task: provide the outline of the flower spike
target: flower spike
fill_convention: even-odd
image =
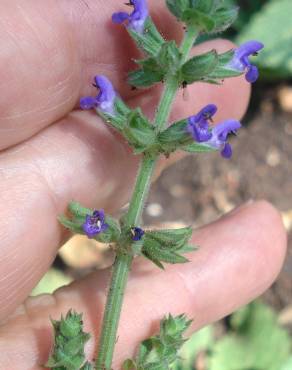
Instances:
[[[88,237],[89,238],[93,238],[100,233],[103,232],[108,229],[109,225],[105,223],[105,215],[104,210],[95,210],[92,215],[87,215],[86,218],[85,222],[82,226],[83,230]]]
[[[96,97],[90,97],[92,96],[81,98],[80,105],[81,109],[87,110],[95,108],[100,110],[102,112],[107,114],[114,115],[115,111],[114,105],[117,95],[114,89],[112,84],[107,77],[101,75],[95,76],[95,82],[94,86],[100,91]]]
[[[209,125],[208,121],[212,121],[213,114],[214,115],[217,111],[217,106],[213,104],[209,104],[203,108],[200,112],[195,115],[188,118],[188,124],[187,129],[188,131],[193,137],[197,142],[204,142],[210,139],[212,135],[209,129]]]
[[[257,53],[265,46],[261,42],[255,41],[248,41],[235,49],[233,59],[228,63],[227,67],[242,72],[246,72],[245,77],[248,82],[253,83],[257,80],[259,76],[259,72],[257,67],[251,64],[249,57],[253,55],[257,55]]]
[[[134,7],[133,13],[129,14],[125,12],[119,12],[115,13],[112,15],[112,19],[113,23],[119,24],[123,23],[127,21],[128,23],[128,27],[134,31],[138,33],[142,34],[144,30],[145,23],[149,15],[148,7],[147,4],[146,0],[130,0],[129,4],[126,4]]]

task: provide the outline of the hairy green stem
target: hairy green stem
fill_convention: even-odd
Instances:
[[[131,254],[118,253],[113,268],[111,280],[105,309],[96,364],[96,370],[111,370],[111,367],[121,309],[129,273],[133,258]],[[124,220],[127,226],[136,226],[140,224],[143,209],[149,190],[152,176],[157,159],[146,155],[142,160],[136,182],[129,208]],[[171,76],[166,81],[165,88],[159,105],[157,111],[154,124],[158,131],[162,131],[165,126],[170,113],[172,104],[179,86],[176,76]],[[192,28],[189,28],[181,45],[182,63],[186,60],[197,35],[196,30]]]
[[[171,110],[171,106],[177,92],[179,88],[179,84],[178,80],[176,76],[170,76],[166,81],[166,82],[163,94],[158,107],[156,115],[154,124],[158,132],[163,130],[165,127]],[[182,55],[181,60],[181,64],[184,64],[187,59],[196,38],[198,34],[195,27],[190,26],[187,31],[181,45],[180,50]]]
[[[180,47],[180,50],[182,55],[181,64],[183,64],[185,63],[194,44],[194,42],[198,35],[198,33],[197,29],[193,26],[189,26],[186,33],[184,38]]]
[[[129,255],[120,253],[116,257],[113,267],[112,275],[105,309],[96,365],[96,370],[110,370],[111,366],[120,315],[122,306],[123,298],[130,269],[133,258],[129,253]],[[155,167],[155,160],[149,157],[145,156],[141,163],[129,209],[126,216],[125,221],[128,226],[134,226],[139,224],[140,222],[144,204],[149,190],[152,174]]]
[[[111,366],[114,348],[116,341],[117,328],[120,316],[123,298],[133,257],[130,255],[120,254],[116,256],[113,268],[109,292],[108,291],[107,301],[105,309],[99,347],[98,357],[96,363],[96,369],[101,370],[110,370]]]
[[[149,191],[151,179],[155,167],[156,159],[146,156],[142,160],[139,172],[137,178],[135,187],[130,204],[129,209],[126,216],[126,223],[130,226],[135,226],[139,225],[144,205]]]

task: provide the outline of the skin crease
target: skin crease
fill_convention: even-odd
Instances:
[[[59,291],[54,295],[25,300],[32,288],[49,267],[55,256],[58,248],[67,236],[56,220],[57,215],[64,212],[69,201],[74,198],[87,206],[103,208],[112,214],[128,201],[138,162],[120,137],[107,128],[92,112],[81,112],[77,109],[79,97],[95,92],[90,86],[93,75],[105,73],[114,83],[122,97],[132,106],[141,105],[147,115],[153,117],[153,105],[157,102],[161,87],[145,91],[133,92],[125,84],[126,73],[132,67],[128,63],[129,59],[137,54],[123,27],[113,26],[109,21],[111,13],[124,7],[115,1],[79,0],[49,0],[42,2],[35,0],[1,0],[0,17],[0,81],[2,93],[0,99],[0,202],[6,206],[0,208],[0,304],[0,316],[2,323],[0,330],[0,369],[23,370],[38,369],[47,359],[51,344],[51,330],[48,317],[58,318],[70,308],[85,312],[86,329],[95,332],[97,338],[109,275],[109,271],[102,271]],[[194,233],[193,242],[201,246],[201,250],[189,258],[193,261],[187,265],[168,267],[165,273],[158,271],[146,262],[136,261],[130,279],[120,326],[114,368],[120,368],[121,361],[132,354],[138,341],[151,334],[157,327],[158,320],[167,312],[178,313],[185,312],[195,319],[193,330],[223,316],[263,292],[273,282],[281,267],[286,249],[286,236],[279,214],[272,206],[264,202],[255,202]],[[250,88],[243,78],[226,80],[222,87],[199,84],[188,87],[189,98],[186,102],[179,91],[171,118],[175,120],[192,114],[208,103],[215,103],[220,108],[215,120],[242,117],[248,103]],[[181,39],[181,27],[165,10],[163,0],[150,2],[153,15],[165,37]],[[228,41],[216,40],[199,46],[193,50],[197,53],[215,48],[222,52],[232,47]],[[92,355],[95,344],[93,340],[88,345],[88,354]],[[167,164],[162,160],[160,168]],[[173,156],[172,162],[180,156]]]

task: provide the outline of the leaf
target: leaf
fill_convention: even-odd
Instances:
[[[238,16],[239,7],[235,6],[230,6],[228,7],[222,7],[216,10],[215,14],[214,15],[215,26],[212,31],[212,33],[217,33],[225,31],[227,29],[234,23]]]
[[[227,335],[217,342],[213,349],[209,362],[210,370],[247,370],[251,369],[266,370],[280,370],[288,359],[291,349],[291,342],[287,332],[277,324],[277,318],[274,312],[267,306],[259,302],[255,302],[232,316],[231,325],[237,330]]]
[[[69,284],[72,280],[69,276],[60,271],[53,268],[51,268],[43,277],[39,282],[35,288],[33,290],[31,294],[32,296],[36,296],[42,294],[51,294],[56,290],[61,287]]]
[[[207,77],[207,79],[214,80],[221,80],[227,78],[240,76],[243,72],[240,72],[236,70],[233,70],[227,67],[228,64],[231,60],[233,58],[234,52],[233,50],[230,50],[226,52],[218,55],[218,63],[214,69]]]
[[[162,81],[163,79],[163,74],[159,72],[154,72],[150,70],[144,69],[137,69],[139,70],[132,71],[129,73],[128,78],[128,82],[129,84],[138,88],[146,88],[151,86]]]
[[[272,0],[262,7],[261,11],[255,14],[244,28],[236,40],[237,43],[242,43],[251,39],[257,39],[264,43],[265,47],[255,59],[256,65],[257,63],[262,70],[263,76],[270,79],[276,77],[292,77],[292,38],[291,15],[291,0]]]
[[[170,42],[166,42],[162,45],[157,57],[157,63],[159,64],[162,71],[167,74],[170,73],[172,74],[177,72],[180,62],[181,58],[181,54],[175,42],[176,41],[168,41]]]
[[[213,30],[215,26],[215,21],[211,18],[213,17],[196,9],[188,9],[184,11],[182,15],[182,19],[185,23],[196,26],[200,31],[205,32],[207,33],[212,31]]]
[[[191,336],[188,340],[182,347],[180,353],[180,358],[175,364],[173,370],[178,370],[180,369],[189,370],[193,369],[193,365],[195,362],[196,358],[200,352],[205,351],[205,352],[209,350],[213,347],[215,340],[214,330],[212,326],[207,326],[197,332]]]
[[[137,368],[136,364],[133,360],[129,359],[125,361],[122,366],[122,370],[136,370]]]
[[[181,81],[184,81],[188,83],[192,83],[196,81],[199,81],[210,74],[216,67],[219,61],[217,52],[214,49],[208,52],[194,57],[187,61],[181,68]]]
[[[171,125],[166,129],[158,134],[158,141],[160,145],[162,152],[166,153],[170,153],[174,151],[184,145],[190,144],[194,141],[191,136],[187,131],[187,125],[188,121],[186,119],[176,122]]]
[[[136,109],[129,114],[127,124],[124,129],[123,133],[129,144],[137,151],[141,152],[145,151],[154,144],[156,140],[156,136],[153,125],[149,121],[143,114],[140,109]]]
[[[187,10],[190,4],[189,0],[166,0],[166,2],[167,6],[171,13],[179,19],[181,19],[184,11]]]
[[[170,73],[172,75],[176,73],[180,65],[181,54],[174,40],[169,42],[164,42],[157,51],[157,55],[151,57],[146,59],[138,60],[135,62],[142,68],[131,72],[130,71],[128,80],[130,84],[136,87],[149,87],[159,82],[163,81],[166,75]]]
[[[282,370],[291,370],[292,368],[292,356],[289,357],[289,358],[285,363],[281,369]]]

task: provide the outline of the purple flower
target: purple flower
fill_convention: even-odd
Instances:
[[[87,110],[95,108],[107,114],[114,115],[115,111],[115,106],[114,106],[117,95],[109,79],[101,75],[95,76],[95,82],[94,86],[100,91],[96,97],[90,97],[92,96],[81,98],[80,105],[81,109]]]
[[[258,68],[250,63],[249,57],[253,55],[257,55],[257,53],[265,46],[261,42],[255,41],[248,41],[235,49],[233,58],[227,65],[226,67],[236,70],[240,72],[246,72],[245,77],[247,81],[251,83],[255,82],[258,78],[259,74]]]
[[[235,120],[227,120],[220,123],[218,124],[212,128],[211,134],[212,134],[211,138],[207,141],[206,140],[206,144],[216,149],[222,150],[221,151],[221,155],[225,158],[231,158],[232,154],[232,149],[231,145],[227,142],[228,136],[230,134],[236,134],[237,131],[241,126],[240,122]]]
[[[105,215],[104,210],[95,210],[92,215],[87,215],[86,218],[85,222],[82,226],[83,230],[88,237],[88,238],[92,238],[99,234],[99,233],[103,232],[108,229],[109,225],[105,223]]]
[[[135,241],[140,241],[145,233],[144,230],[138,227],[133,227],[131,230],[132,236],[132,240]]]
[[[187,129],[188,131],[193,137],[197,142],[204,142],[210,139],[211,139],[212,135],[210,130],[209,129],[209,122],[207,121],[212,121],[212,119],[213,115],[217,112],[217,108],[215,104],[210,104],[206,106],[200,111],[200,112],[195,115],[188,118],[188,122]]]
[[[148,7],[147,4],[146,0],[130,0],[128,5],[133,6],[134,8],[133,13],[129,14],[125,12],[119,12],[115,13],[112,15],[112,19],[113,23],[120,24],[126,22],[124,21],[128,21],[128,27],[134,31],[138,33],[142,34],[144,30],[145,23],[149,15]]]
[[[213,104],[209,104],[203,108],[200,112],[195,115],[188,118],[187,130],[192,136],[194,140],[198,142],[203,143],[213,148],[221,151],[221,155],[225,158],[230,158],[232,155],[232,150],[231,146],[227,141],[229,134],[235,134],[241,126],[240,122],[233,120],[227,120],[222,122],[218,124],[212,128],[210,128],[209,123],[217,111],[217,106]]]

